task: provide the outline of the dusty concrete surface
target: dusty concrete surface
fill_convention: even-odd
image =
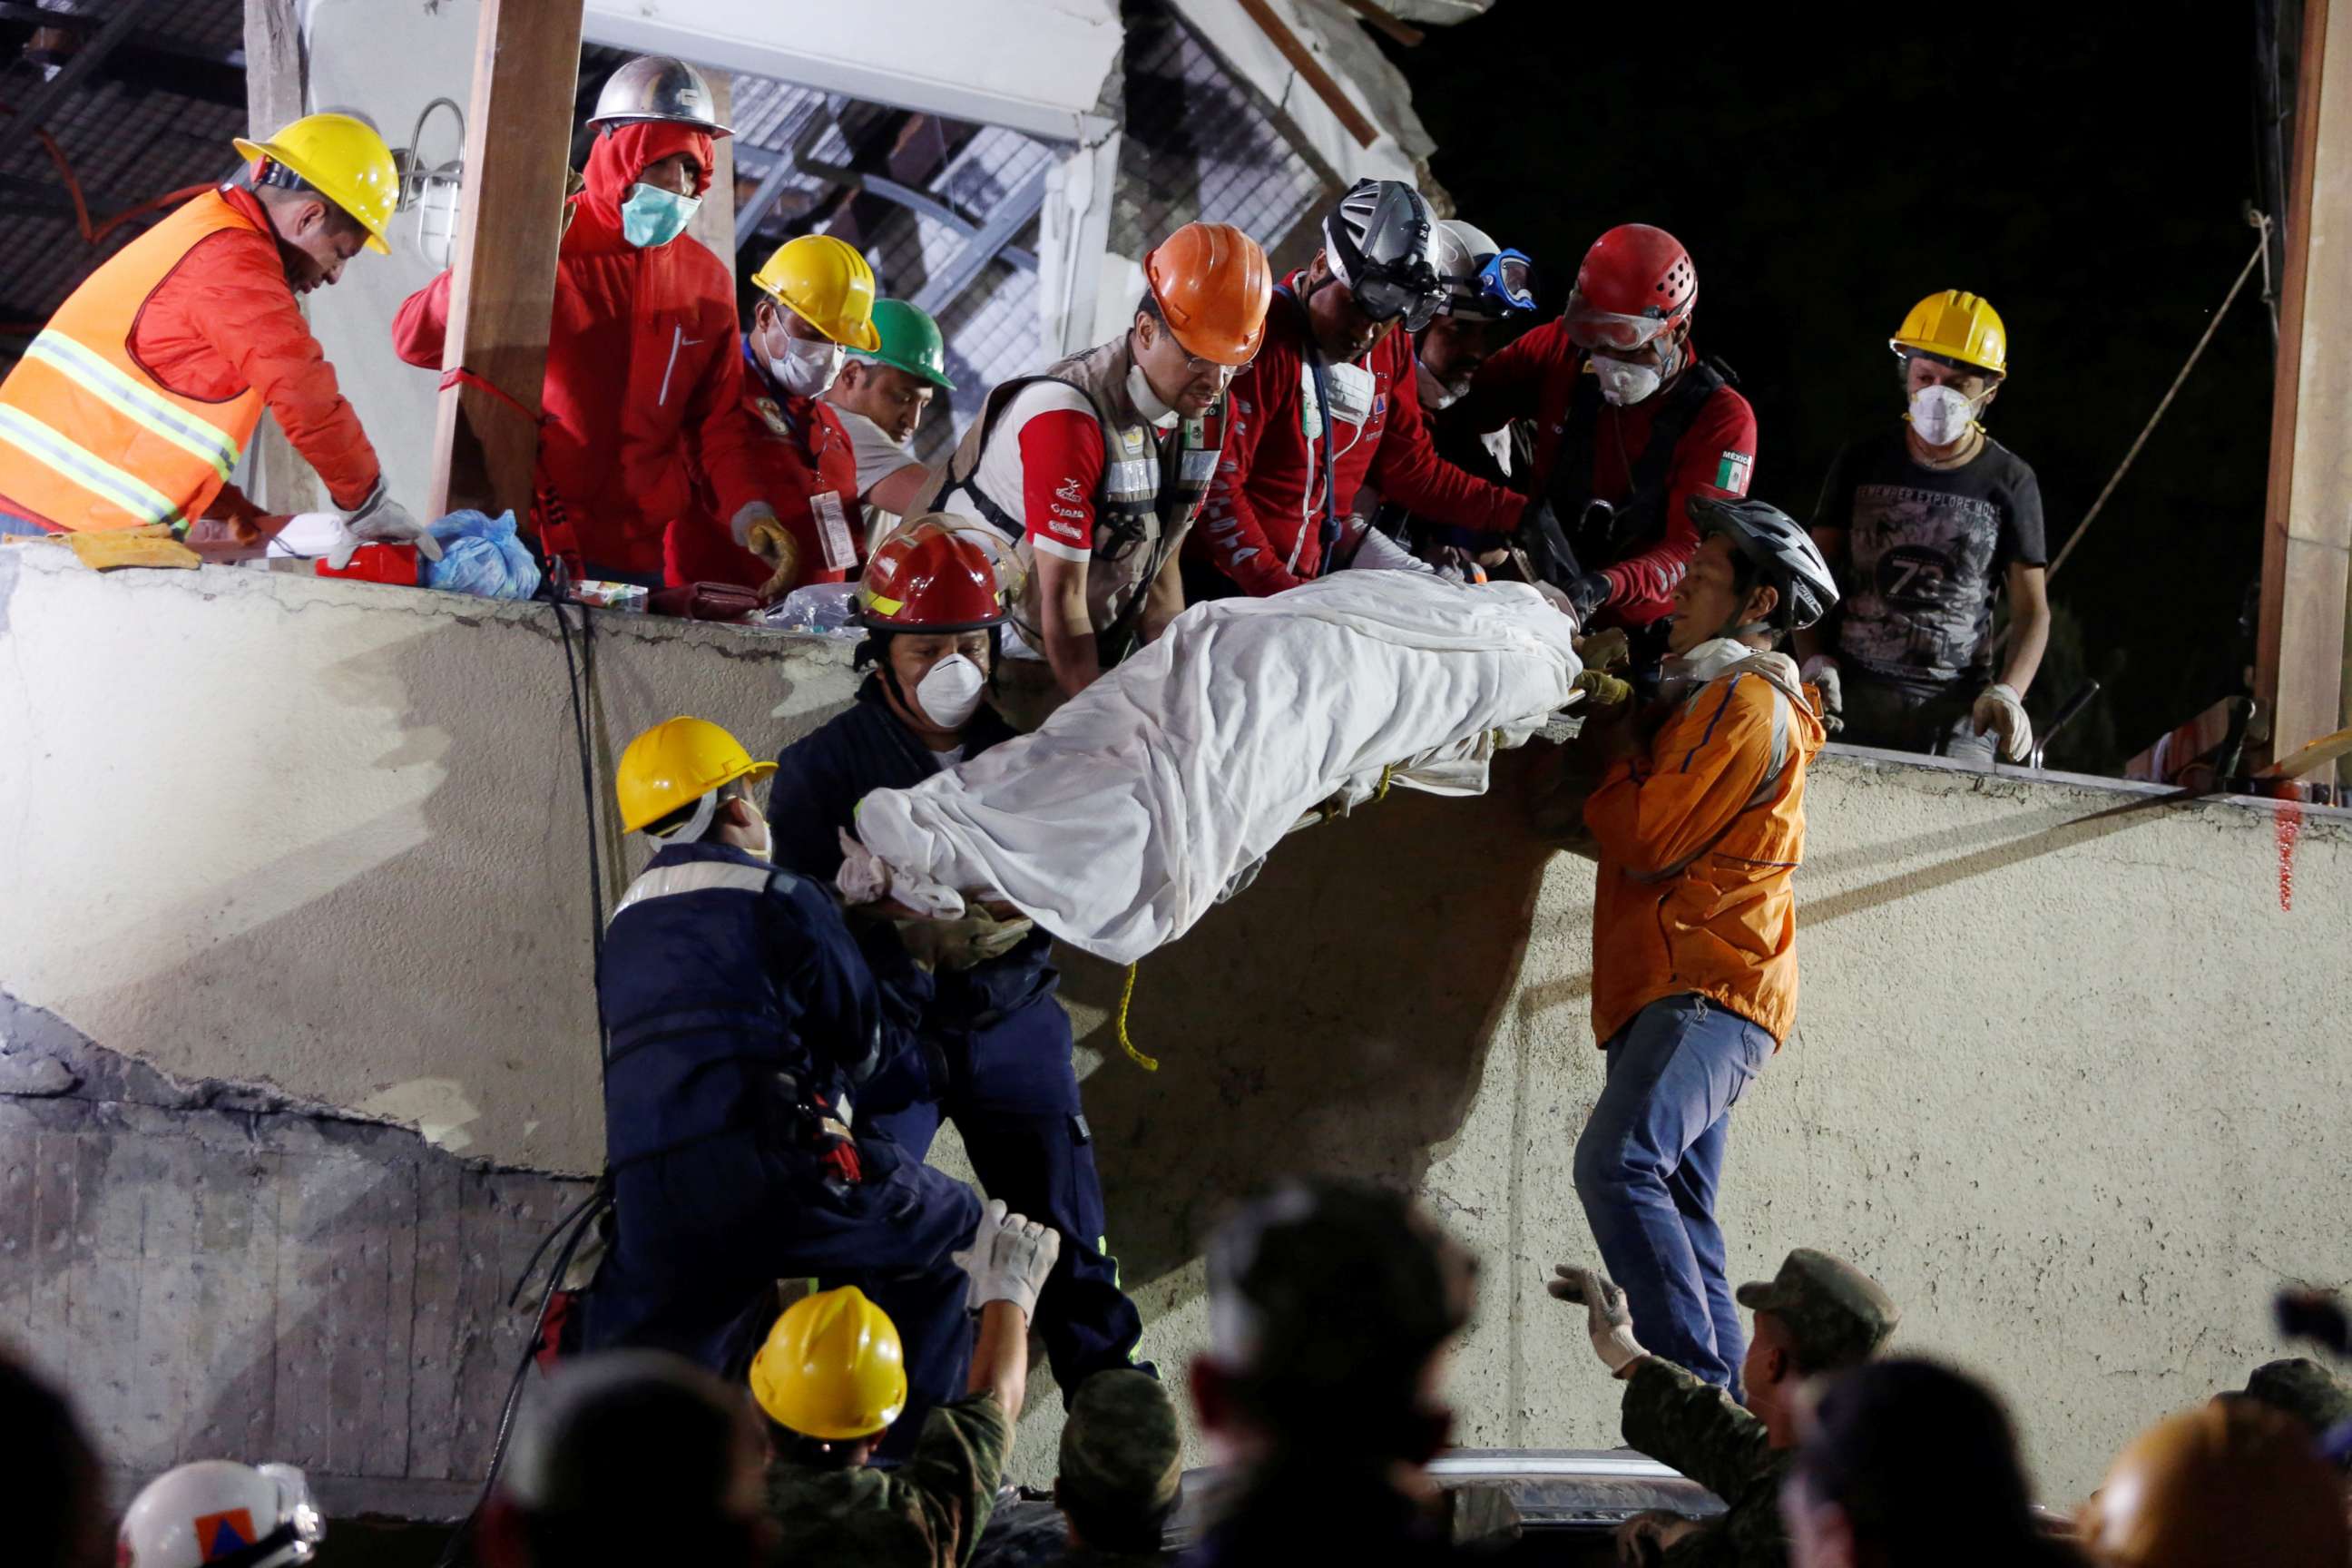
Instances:
[[[2014,1397],[2046,1497],[2071,1500],[2137,1426],[2228,1384],[2274,1352],[2264,1302],[2281,1280],[2352,1281],[2352,1178],[2334,1154],[2352,1082],[2340,1044],[2352,981],[2340,940],[2352,869],[2346,820],[2221,802],[2096,816],[2147,796],[2063,780],[2013,780],[1832,753],[1812,777],[1811,858],[1799,880],[1805,990],[1799,1033],[1736,1116],[1725,1203],[1736,1271],[1762,1276],[1790,1245],[1826,1246],[1870,1268],[1906,1304],[1901,1342],[1982,1368]],[[593,1168],[598,1148],[580,788],[552,612],[248,573],[92,576],[43,559],[0,566],[0,732],[21,740],[0,751],[0,984],[99,1041],[184,1077],[235,1080],[413,1126],[464,1155],[569,1173]],[[1591,1256],[1569,1155],[1601,1080],[1588,1025],[1590,868],[1549,855],[1522,829],[1528,768],[1515,762],[1483,801],[1406,797],[1286,842],[1255,888],[1140,968],[1132,1031],[1164,1068],[1146,1076],[1118,1053],[1103,1025],[1119,976],[1081,960],[1068,965],[1118,1254],[1148,1320],[1145,1351],[1173,1371],[1202,1337],[1200,1244],[1224,1203],[1279,1170],[1335,1168],[1415,1184],[1482,1257],[1486,1302],[1452,1381],[1466,1442],[1536,1446],[1612,1443],[1615,1389],[1540,1283],[1555,1258]],[[598,616],[595,720],[600,753],[672,711],[704,712],[765,750],[836,710],[850,690],[843,649],[777,637]],[[1017,1467],[1047,1477],[1058,1402],[1039,1389]]]

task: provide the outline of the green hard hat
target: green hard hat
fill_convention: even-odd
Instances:
[[[852,351],[855,357],[885,364],[922,378],[949,392],[956,390],[944,369],[944,340],[937,323],[927,312],[906,301],[879,298],[874,303],[871,321],[879,336],[879,348],[870,352]]]

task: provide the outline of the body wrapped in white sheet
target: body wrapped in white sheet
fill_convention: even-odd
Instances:
[[[1060,938],[1110,962],[1129,963],[1182,934],[1215,902],[1222,889],[1320,802],[1368,797],[1389,769],[1394,784],[1453,794],[1482,794],[1494,748],[1517,743],[1570,700],[1580,667],[1571,644],[1575,623],[1522,584],[1468,585],[1415,573],[1343,572],[1272,598],[1224,600],[1189,608],[1161,637],[1062,707],[1041,729],[907,790],[875,791],[857,808],[856,837],[893,871],[955,889],[997,893]]]

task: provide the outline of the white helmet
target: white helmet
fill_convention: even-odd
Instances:
[[[1484,230],[1457,219],[1444,219],[1436,224],[1433,247],[1437,272],[1446,292],[1445,313],[1468,318],[1496,320],[1535,309],[1533,268],[1528,258],[1519,251],[1504,249]]]
[[[228,1460],[205,1460],[181,1466],[154,1479],[140,1492],[122,1519],[118,1560],[122,1568],[274,1568],[310,1562],[326,1531],[301,1470],[284,1464],[247,1465]]]

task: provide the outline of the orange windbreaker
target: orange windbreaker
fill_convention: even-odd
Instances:
[[[1696,676],[1696,689],[1675,703],[1646,754],[1609,769],[1587,803],[1584,817],[1601,850],[1593,924],[1592,1019],[1597,1039],[1604,1044],[1649,1003],[1685,993],[1699,994],[1752,1020],[1782,1043],[1793,1023],[1798,993],[1792,872],[1802,855],[1804,771],[1825,740],[1814,701],[1788,657],[1719,639],[1701,646],[1681,663]]]
[[[226,186],[186,203],[103,264],[65,301],[0,389],[0,506],[66,531],[120,529],[240,510],[243,500],[225,482],[267,406],[342,509],[362,505],[379,479],[379,461],[301,313],[263,208],[248,190]]]

